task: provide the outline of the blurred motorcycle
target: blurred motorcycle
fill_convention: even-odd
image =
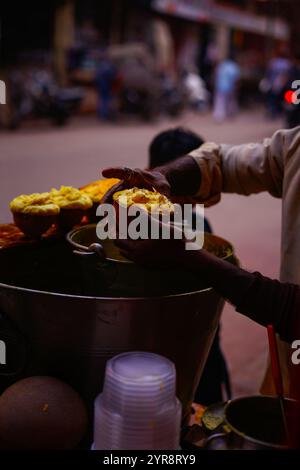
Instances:
[[[65,88],[60,88],[56,83],[50,71],[42,69],[33,69],[27,72],[19,71],[14,71],[10,74],[8,83],[9,87],[10,118],[9,127],[13,130],[19,128],[24,120],[28,116],[41,118],[48,118],[54,125],[59,126],[65,125],[70,117],[77,109],[83,97],[82,89],[73,87]]]

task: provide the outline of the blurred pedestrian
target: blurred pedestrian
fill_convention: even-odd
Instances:
[[[115,67],[109,58],[107,54],[103,53],[100,58],[99,63],[97,67],[96,74],[96,83],[98,94],[98,106],[97,111],[99,117],[105,120],[111,120],[113,117],[113,88],[115,80],[117,76],[117,72]]]
[[[284,89],[286,85],[291,69],[292,64],[285,51],[280,51],[279,54],[274,56],[269,62],[267,68],[266,76],[263,81],[262,86],[266,93],[266,99],[267,113],[269,117],[273,119],[277,117],[281,114],[282,110],[282,106]]]
[[[203,111],[207,108],[209,100],[209,93],[206,87],[204,80],[200,76],[195,70],[191,70],[183,72],[183,84],[186,91],[189,104],[193,110],[198,111]]]
[[[213,115],[216,121],[221,122],[225,120],[226,118],[234,116],[238,110],[238,100],[237,102],[238,83],[240,76],[240,68],[236,62],[233,59],[229,58],[222,61],[217,65],[215,77],[215,90],[213,110]]]

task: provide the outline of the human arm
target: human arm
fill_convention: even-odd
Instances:
[[[149,266],[171,266],[182,267],[191,271],[212,286],[219,294],[233,304],[238,312],[243,314],[263,326],[273,324],[276,331],[284,341],[291,342],[295,339],[299,339],[300,332],[298,320],[300,308],[300,288],[296,285],[285,283],[281,283],[277,280],[273,280],[263,276],[259,272],[251,273],[216,257],[204,250],[186,251],[183,240],[118,240],[117,244],[126,256],[138,263]]]
[[[196,196],[208,206],[218,201],[222,192],[235,193],[245,195],[267,191],[275,197],[282,197],[285,171],[289,159],[300,151],[300,127],[289,130],[280,130],[274,133],[271,138],[264,139],[262,143],[253,143],[238,145],[217,144],[209,142],[204,144],[190,154],[198,164],[201,172],[201,182]]]
[[[300,289],[298,285],[287,283],[281,283],[280,281],[268,278],[257,272],[252,273],[238,267],[218,258],[203,250],[184,253],[183,263],[186,267],[204,279],[223,297],[235,306],[237,312],[243,314],[257,323],[264,326],[269,324],[273,324],[276,332],[280,335],[281,339],[290,343],[295,339],[299,339],[300,332],[298,319],[300,308]]]
[[[219,202],[222,192],[235,193],[245,195],[267,191],[275,197],[282,197],[286,166],[290,158],[298,154],[300,160],[300,127],[289,130],[279,130],[270,138],[264,139],[263,143],[253,143],[238,145],[217,144],[210,142],[205,143],[188,155],[177,159],[163,166],[148,171],[139,169],[129,170],[124,167],[110,168],[103,171],[103,177],[115,177],[125,181],[110,190],[105,197],[105,203],[109,200],[114,191],[134,186],[156,189],[166,195],[194,195],[199,202],[203,202],[207,207]],[[132,172],[130,178],[128,171]]]

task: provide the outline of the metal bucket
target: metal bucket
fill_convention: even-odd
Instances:
[[[90,406],[96,395],[101,391],[106,361],[118,353],[135,350],[150,351],[164,355],[175,363],[177,371],[177,393],[183,404],[184,415],[187,415],[217,328],[224,301],[212,288],[203,286],[197,290],[162,296],[138,297],[121,297],[106,294],[102,287],[98,286],[103,295],[87,296],[85,282],[81,270],[81,264],[65,241],[45,240],[37,244],[0,250],[0,310],[23,338],[29,351],[29,358],[25,369],[13,379],[32,374],[43,374],[52,375],[63,379],[80,392]],[[8,361],[10,353],[8,349],[7,353]]]

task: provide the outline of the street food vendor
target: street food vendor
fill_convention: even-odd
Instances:
[[[282,199],[282,223],[281,266],[280,281],[300,284],[300,266],[299,262],[300,248],[300,126],[290,130],[279,130],[271,137],[260,143],[253,143],[238,145],[217,144],[210,142],[205,143],[188,155],[150,171],[136,170],[131,170],[124,168],[113,168],[107,169],[102,173],[106,177],[117,177],[127,182],[119,184],[153,187],[164,194],[183,195],[193,195],[207,207],[219,202],[222,192],[246,195],[267,191],[273,196]],[[283,343],[281,355],[288,359],[288,348]],[[272,392],[265,381],[264,393]],[[288,374],[286,369],[286,392],[288,389]]]

